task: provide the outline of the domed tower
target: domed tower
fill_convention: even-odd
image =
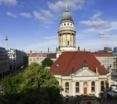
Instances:
[[[67,9],[63,14],[62,18],[60,22],[60,26],[58,31],[59,45],[59,51],[63,52],[66,51],[76,51],[76,33],[74,25],[74,22],[72,17],[69,11]]]

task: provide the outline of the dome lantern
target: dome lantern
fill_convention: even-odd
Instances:
[[[70,21],[73,22],[73,19],[69,11],[67,9],[63,14],[61,21],[61,23],[66,21]]]

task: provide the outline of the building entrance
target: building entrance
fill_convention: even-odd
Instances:
[[[87,87],[84,87],[84,95],[87,95]]]

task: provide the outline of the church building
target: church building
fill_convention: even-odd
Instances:
[[[77,50],[76,45],[76,33],[73,19],[69,11],[65,11],[60,22],[60,26],[58,32],[59,45],[57,55],[57,59],[51,68],[51,72],[52,72],[59,82],[59,84],[62,88],[61,94],[62,92],[63,96],[87,95],[92,95],[99,96],[100,92],[102,92],[109,87],[110,79],[110,75],[108,71],[99,61],[93,53],[85,51],[81,51]]]

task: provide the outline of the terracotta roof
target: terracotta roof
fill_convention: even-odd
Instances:
[[[31,57],[47,57],[48,53],[29,53],[28,56]]]
[[[112,56],[112,52],[94,52],[93,54],[97,57],[111,57]]]
[[[106,69],[105,69],[103,65],[102,67],[100,63],[93,54],[89,52],[64,52],[64,54],[63,52],[61,56],[60,54],[60,56],[55,62],[52,66],[51,68],[51,72],[54,74],[58,75],[62,75],[66,76],[70,75],[70,74],[75,72],[80,69],[85,65],[88,65],[89,69],[94,72],[96,72],[96,68],[97,70],[100,75],[104,75],[108,73]]]

